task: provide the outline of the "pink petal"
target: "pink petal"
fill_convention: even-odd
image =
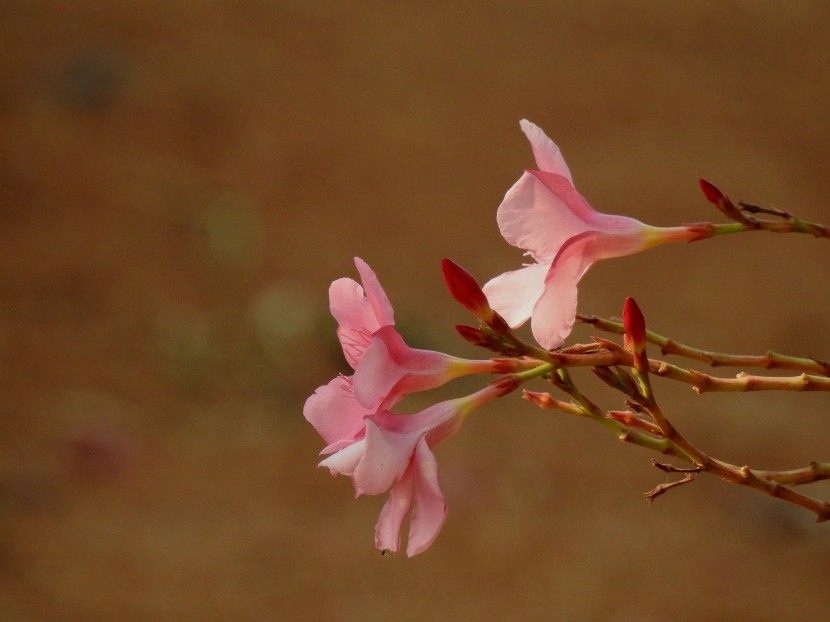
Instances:
[[[397,552],[399,548],[401,530],[403,522],[411,508],[415,486],[415,476],[414,465],[410,465],[404,474],[392,488],[390,495],[382,510],[375,529],[375,544],[378,549]]]
[[[352,368],[356,368],[368,344],[372,334],[379,328],[386,325],[394,324],[394,314],[390,303],[374,272],[360,258],[355,258],[355,263],[363,282],[363,287],[350,278],[342,278],[333,282],[329,289],[330,311],[338,323],[337,335],[340,340],[344,355]]]
[[[332,475],[342,474],[352,477],[365,452],[366,448],[366,440],[360,440],[338,451],[319,463],[318,467],[325,467],[330,469]]]
[[[537,166],[540,170],[558,174],[568,179],[572,183],[571,173],[557,145],[545,134],[543,130],[533,123],[527,120],[520,120],[520,127],[527,137],[531,144]]]
[[[422,432],[417,432],[413,434],[402,434],[381,429],[369,416],[366,420],[366,448],[363,456],[354,471],[353,477],[356,489],[360,492],[372,495],[382,493],[389,489],[394,482],[402,476],[407,467],[412,456],[415,444]]]
[[[540,345],[548,349],[560,346],[571,332],[575,318],[577,306],[577,284],[586,271],[597,261],[605,258],[625,256],[643,250],[647,242],[644,228],[625,234],[611,234],[595,231],[583,233],[568,241],[562,248],[552,264],[545,280],[543,293],[533,309],[531,325],[534,337]]]
[[[413,349],[407,346],[400,334],[391,325],[380,329],[373,335],[371,343],[365,352],[355,373],[355,395],[359,402],[368,408],[375,411],[382,407],[388,408],[395,404],[405,395],[412,392],[427,390],[442,385],[451,379],[449,374],[452,358],[447,355],[437,352]]]
[[[411,557],[424,551],[434,542],[447,516],[447,506],[438,482],[437,461],[427,445],[426,440],[422,437],[416,446],[413,464],[416,473],[415,486],[415,502],[410,521],[407,550],[407,555]]]
[[[536,171],[526,171],[506,194],[497,212],[497,221],[503,237],[511,244],[527,251],[538,263],[549,263],[568,238],[595,227],[591,224],[597,214],[564,176],[558,174]]]
[[[352,388],[352,377],[338,376],[326,385],[320,387],[306,400],[303,410],[304,416],[314,427],[326,443],[330,445],[339,441],[352,441],[364,427],[363,418],[373,412],[363,407],[355,398]]]
[[[369,301],[374,312],[377,321],[380,326],[390,325],[394,324],[394,314],[392,306],[376,275],[366,263],[361,259],[355,256],[354,261],[359,273]]]
[[[372,333],[380,327],[373,308],[364,294],[363,289],[357,282],[348,278],[341,278],[332,283],[329,290],[330,311],[338,323],[337,333],[345,357],[352,368],[356,368],[370,340]]]
[[[534,307],[544,290],[545,286],[545,279],[551,264],[534,264],[515,271],[508,272],[491,279],[483,288],[492,308],[496,311],[514,328],[520,326],[530,318]]]

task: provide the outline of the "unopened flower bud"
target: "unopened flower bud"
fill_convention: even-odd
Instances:
[[[455,326],[455,328],[462,338],[473,345],[483,347],[489,347],[489,341],[486,334],[479,328],[467,325],[459,324]]]
[[[624,337],[624,345],[627,350],[633,353],[638,353],[644,350],[646,342],[646,330],[644,317],[635,300],[631,297],[627,297],[625,301],[623,313],[623,324],[625,332]]]
[[[704,195],[707,200],[717,206],[720,206],[725,200],[724,194],[715,186],[709,182],[703,179],[699,179],[699,184]]]
[[[555,399],[551,394],[544,392],[537,392],[524,390],[522,396],[525,399],[541,408],[558,410],[572,414],[579,415],[583,414],[579,407],[574,404]]]
[[[494,313],[481,287],[470,273],[450,259],[444,258],[442,262],[442,269],[445,281],[452,296],[483,323],[488,324],[492,320]]]
[[[644,374],[648,374],[648,360],[646,354],[646,329],[644,317],[637,304],[633,298],[627,297],[625,303],[623,313],[623,323],[625,332],[624,337],[624,348],[633,354],[633,366],[636,371]]]
[[[497,397],[501,397],[510,393],[519,387],[521,383],[515,376],[508,374],[490,382],[489,385],[497,389]]]
[[[541,408],[548,408],[552,409],[556,408],[555,403],[559,400],[555,400],[551,394],[546,392],[539,392],[524,390],[522,396],[525,399],[535,404]]]
[[[612,410],[607,412],[607,418],[614,420],[630,428],[636,428],[650,433],[656,435],[662,435],[660,428],[655,424],[629,411],[618,411]]]

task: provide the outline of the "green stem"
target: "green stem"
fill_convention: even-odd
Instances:
[[[713,367],[726,366],[747,368],[780,369],[791,369],[830,377],[830,362],[809,358],[791,356],[769,351],[763,355],[740,355],[714,352],[692,347],[648,330],[646,334],[647,341],[659,347],[662,355],[675,355],[706,363]],[[576,318],[582,322],[594,326],[600,330],[615,334],[625,334],[622,322],[610,319],[581,315]]]

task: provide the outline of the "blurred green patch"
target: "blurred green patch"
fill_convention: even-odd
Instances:
[[[312,336],[321,316],[317,298],[311,295],[302,283],[291,281],[279,281],[268,286],[255,298],[250,308],[249,317],[255,336],[267,352],[277,355],[291,342]]]
[[[211,371],[220,355],[213,328],[208,316],[194,309],[175,308],[165,310],[158,315],[155,324],[155,345],[163,358],[167,372],[178,379],[198,379]]]
[[[200,216],[198,224],[203,233],[207,250],[212,259],[223,265],[233,266],[247,263],[254,257],[262,238],[261,224],[256,205],[246,197],[235,194],[221,196],[208,206]]]

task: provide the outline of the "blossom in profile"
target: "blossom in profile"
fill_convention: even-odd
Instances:
[[[383,326],[394,325],[394,312],[386,294],[373,271],[362,259],[354,257],[355,264],[361,277],[362,285],[349,278],[336,279],[331,285],[329,291],[330,311],[338,323],[337,334],[345,357],[350,366],[355,369],[369,344],[374,333]]]
[[[570,171],[558,147],[539,127],[523,119],[519,124],[531,143],[538,170],[527,170],[508,191],[498,209],[497,220],[502,235],[511,244],[524,250],[535,262],[518,270],[502,274],[489,281],[483,289],[492,307],[514,328],[530,319],[533,336],[545,348],[559,347],[571,332],[576,314],[578,282],[591,266],[599,260],[633,254],[663,243],[698,240],[711,235],[710,229],[699,224],[674,227],[654,227],[629,217],[605,214],[595,211],[574,187]]]
[[[344,443],[318,466],[329,468],[333,475],[342,474],[352,478],[357,496],[381,494],[390,490],[389,497],[381,512],[375,531],[376,548],[395,552],[399,550],[403,521],[410,517],[406,555],[413,556],[426,550],[436,538],[447,516],[447,505],[439,485],[437,462],[431,449],[456,433],[469,414],[482,405],[515,389],[518,384],[511,376],[505,376],[472,395],[438,403],[416,414],[402,415],[383,410],[364,417],[365,431],[349,443]]]
[[[338,279],[330,286],[330,309],[338,324],[337,333],[346,359],[355,370],[352,376],[340,375],[317,389],[305,402],[303,414],[327,444],[321,453],[328,456],[319,464],[329,468],[333,474],[344,474],[353,478],[357,495],[391,492],[377,525],[376,542],[380,549],[397,551],[404,518],[411,516],[407,551],[410,556],[425,550],[436,537],[446,516],[446,504],[438,484],[436,460],[430,449],[455,433],[467,415],[482,404],[515,388],[517,381],[507,375],[472,396],[440,403],[414,415],[400,415],[388,410],[409,393],[434,388],[460,376],[478,373],[509,373],[533,366],[533,362],[508,359],[466,360],[438,352],[415,349],[408,346],[395,328],[393,310],[376,276],[364,261],[354,258],[363,285],[347,278]]]
[[[410,348],[393,326],[385,326],[376,331],[354,374],[354,392],[357,399],[363,406],[372,410],[390,407],[410,393],[436,388],[458,377],[474,374],[502,373],[507,361],[498,359],[480,360],[461,359],[441,352]]]

